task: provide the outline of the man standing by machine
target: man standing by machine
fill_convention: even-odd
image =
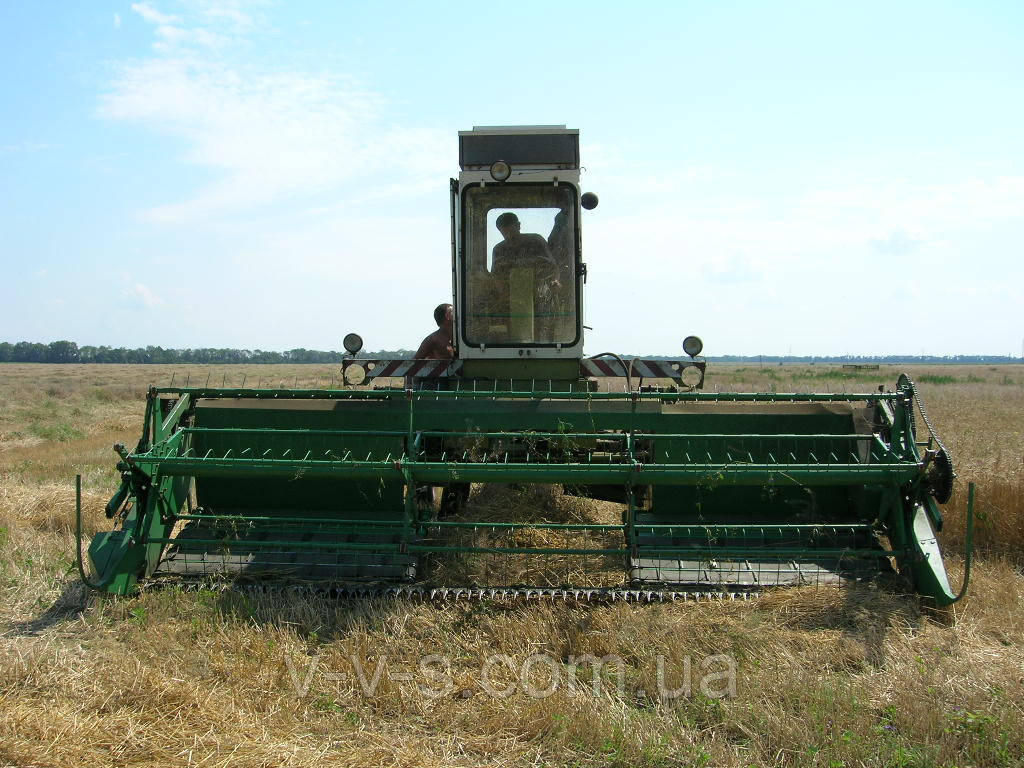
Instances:
[[[434,318],[439,328],[424,338],[415,354],[415,359],[454,359],[455,355],[453,340],[453,305],[448,303],[444,303],[437,306],[434,311]]]

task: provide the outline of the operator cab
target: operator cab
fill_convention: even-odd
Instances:
[[[460,359],[582,358],[582,279],[585,272],[580,249],[579,131],[561,126],[526,126],[522,127],[479,127],[459,133],[461,170],[458,180],[452,180],[453,264],[457,352]],[[597,204],[595,195],[583,195],[586,208]]]
[[[597,195],[580,192],[579,131],[562,125],[477,127],[459,133],[460,174],[451,180],[453,323],[455,359],[357,359],[363,340],[355,333],[345,338],[342,374],[346,385],[357,386],[374,379],[401,379],[411,389],[503,388],[517,390],[596,391],[600,377],[623,378],[628,389],[665,391],[701,389],[707,362],[699,358],[703,343],[693,335],[682,342],[689,359],[624,359],[612,353],[583,358],[583,286],[587,270],[581,258],[581,211],[597,207]],[[669,379],[674,385],[642,382]]]

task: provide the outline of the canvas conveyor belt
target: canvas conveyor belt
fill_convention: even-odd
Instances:
[[[839,395],[518,391],[302,390],[152,389],[143,437],[135,451],[121,450],[124,484],[109,508],[121,525],[94,540],[89,554],[103,589],[128,592],[140,578],[282,580],[354,594],[581,599],[673,599],[693,595],[742,595],[773,585],[839,583],[910,570],[927,579],[938,511],[925,503],[907,507],[907,491],[921,482],[926,466],[915,445],[907,391]],[[555,484],[576,495],[619,499],[612,518],[564,520],[540,509],[536,515],[480,518],[470,505],[438,510],[428,489],[437,485],[454,494],[476,484]],[[934,580],[948,592],[944,570]]]

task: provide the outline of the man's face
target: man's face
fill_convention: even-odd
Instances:
[[[499,231],[506,240],[520,233],[520,222],[517,220],[513,220],[502,226],[498,227]]]
[[[442,327],[445,330],[451,335],[453,327],[453,306],[449,306],[446,308],[444,320]]]

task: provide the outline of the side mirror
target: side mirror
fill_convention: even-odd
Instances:
[[[586,192],[581,195],[580,202],[582,207],[587,210],[592,210],[597,207],[599,200],[597,195],[591,192]]]

